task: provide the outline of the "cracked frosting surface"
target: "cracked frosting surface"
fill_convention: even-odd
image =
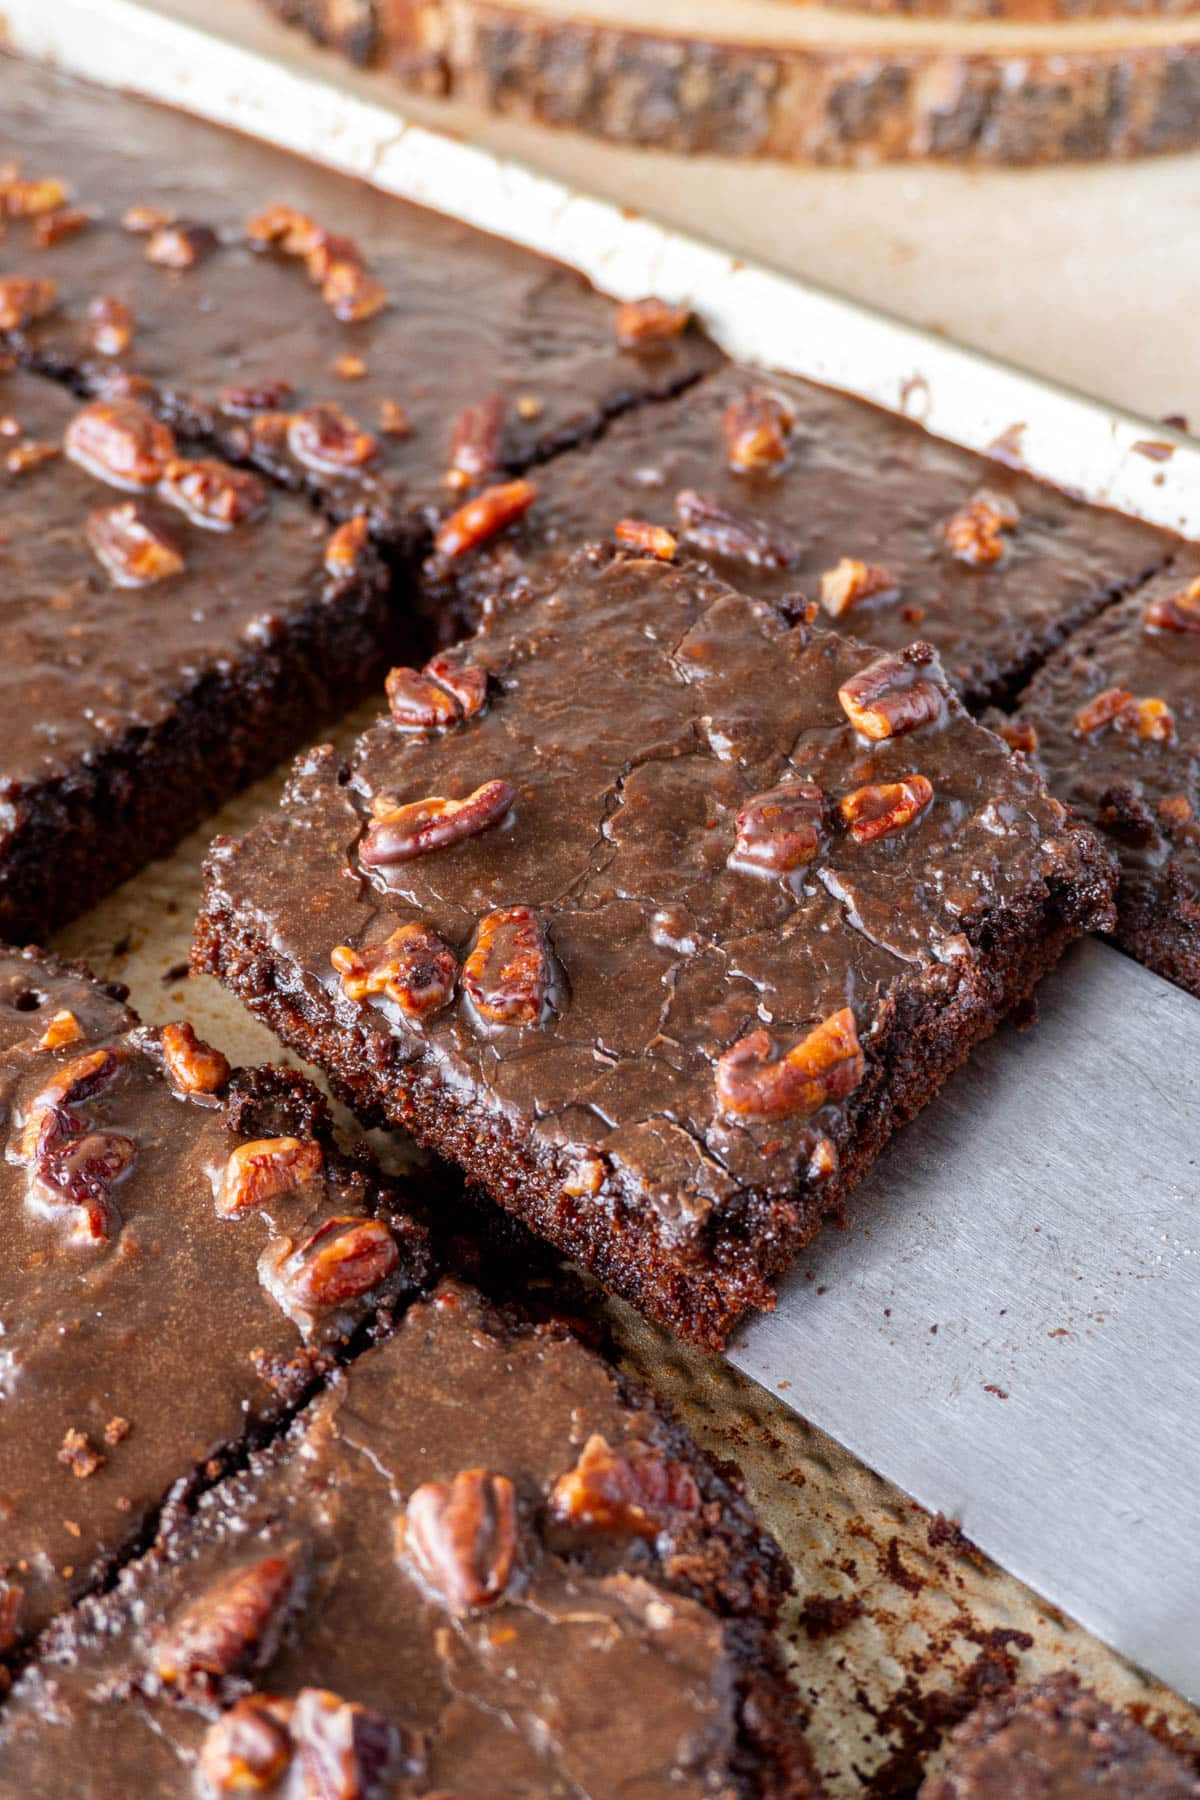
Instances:
[[[460,660],[489,679],[485,708],[442,734],[407,731],[386,717],[360,740],[348,770],[322,750],[301,761],[279,811],[212,855],[209,907],[228,908],[288,966],[287,981],[320,997],[343,1032],[378,1050],[392,1081],[427,1083],[433,1099],[506,1123],[583,1209],[633,1205],[679,1247],[694,1244],[751,1189],[787,1195],[845,1147],[850,1129],[845,1086],[764,1119],[722,1105],[716,1080],[726,1051],[759,1030],[779,1051],[849,1010],[864,1060],[851,1100],[869,1096],[878,1077],[875,1049],[906,1006],[935,1010],[987,963],[986,923],[1044,899],[1047,881],[1076,881],[1089,850],[1028,768],[943,694],[934,723],[873,743],[852,728],[837,693],[876,652],[782,616],[693,567],[583,551],[561,575],[496,607]],[[417,1024],[385,992],[352,999],[330,959],[337,945],[371,956],[402,924],[428,925],[460,958],[468,954],[483,915],[518,906],[533,910],[548,944],[546,995],[533,1023],[495,1024],[463,996]],[[431,796],[462,797],[495,780],[512,784],[512,808],[497,826],[390,866],[363,866],[371,814]],[[782,875],[730,867],[740,809],[786,780],[818,784],[823,819],[812,859]],[[838,820],[841,800],[922,775],[933,796],[910,822],[860,843]],[[920,664],[936,694],[937,663]]]
[[[0,1204],[5,1246],[0,1285],[0,1654],[39,1628],[137,1535],[170,1488],[296,1402],[363,1317],[363,1303],[352,1301],[297,1324],[259,1279],[259,1255],[289,1235],[301,1240],[328,1216],[376,1213],[383,1197],[369,1173],[337,1155],[320,1096],[296,1076],[229,1074],[228,1065],[197,1066],[206,1089],[186,1094],[165,1070],[163,1033],[147,1029],[101,985],[34,953],[5,950],[0,957]],[[301,1186],[220,1218],[215,1197],[229,1157],[242,1142],[286,1136],[320,1142],[319,1166]],[[426,1276],[429,1256],[422,1229],[385,1208],[399,1250],[397,1270],[368,1297],[384,1303]]]
[[[777,1791],[801,1800],[810,1790],[796,1726],[786,1726],[778,1759],[786,1787],[754,1774],[741,1715],[739,1684],[753,1661],[716,1612],[670,1587],[686,1577],[687,1554],[711,1529],[657,1416],[625,1402],[610,1370],[572,1338],[503,1324],[468,1290],[450,1283],[408,1313],[393,1339],[337,1375],[278,1444],[175,1521],[152,1553],[125,1573],[112,1597],[85,1604],[59,1631],[0,1716],[0,1749],[8,1776],[41,1793],[62,1776],[81,1797],[129,1791],[156,1797],[220,1794],[205,1747],[230,1707],[249,1693],[296,1704],[290,1761],[255,1790],[300,1800],[335,1791],[351,1800],[440,1792],[567,1800],[613,1796],[718,1796]],[[443,1493],[468,1471],[514,1494],[505,1565],[497,1589],[464,1605],[423,1573],[410,1545],[421,1494]],[[554,1495],[594,1439],[673,1471],[673,1500],[635,1529],[564,1518]],[[373,1769],[352,1761],[337,1790],[311,1784],[299,1698],[314,1689],[361,1710],[386,1750]],[[448,1560],[489,1556],[488,1522],[468,1512],[439,1547]],[[223,1636],[216,1624],[231,1592],[239,1594],[238,1628]]]

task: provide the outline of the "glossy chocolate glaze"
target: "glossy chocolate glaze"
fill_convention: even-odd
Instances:
[[[823,1185],[879,1126],[878,1096],[899,1019],[925,1027],[971,992],[982,1006],[996,944],[1010,931],[1041,933],[1026,909],[1060,905],[1074,932],[1107,917],[1111,875],[1091,835],[1071,826],[1032,772],[945,694],[933,724],[872,744],[853,730],[837,693],[876,653],[783,615],[697,569],[592,550],[532,590],[519,585],[459,655],[489,683],[485,709],[444,735],[405,731],[387,717],[361,738],[348,770],[325,751],[301,760],[279,810],[212,854],[206,914],[216,940],[242,932],[264,945],[286,1001],[271,1020],[352,1086],[356,1102],[407,1120],[460,1158],[470,1133],[501,1134],[509,1155],[471,1170],[501,1202],[523,1209],[514,1153],[532,1180],[560,1196],[559,1242],[614,1220],[632,1244],[644,1232],[683,1266],[744,1258],[761,1272],[740,1303],[764,1303],[761,1276],[798,1195],[818,1219]],[[464,996],[417,1027],[388,996],[351,1000],[329,958],[337,945],[370,951],[404,923],[423,922],[463,957],[484,914],[517,905],[533,909],[550,947],[542,1007],[534,1024],[489,1024]],[[723,1109],[714,1080],[722,1053],[762,1026],[788,1044],[849,1007],[866,1062],[851,1094],[758,1123]],[[364,833],[373,810],[436,795],[461,798],[493,780],[510,782],[516,798],[499,826],[386,868],[363,866]],[[730,867],[738,810],[787,778],[818,783],[824,820],[813,859],[783,876]],[[919,775],[932,785],[932,801],[909,826],[860,844],[838,823],[838,802],[853,790]],[[223,970],[255,1004],[234,952]],[[936,659],[905,666],[941,683]],[[317,1049],[303,1020],[326,1034]]]
[[[921,1800],[1094,1800],[1126,1800],[1193,1800],[1200,1795],[1200,1780],[1184,1759],[1079,1684],[1076,1677],[1060,1673],[1030,1688],[1019,1688],[986,1703],[952,1734],[945,1770],[927,1778],[920,1791]]]
[[[304,1080],[281,1073],[240,1074],[189,1098],[164,1071],[161,1033],[146,1029],[101,985],[34,952],[0,953],[0,1094],[4,1143],[0,1174],[5,1253],[0,1271],[0,1589],[1,1655],[35,1632],[137,1539],[173,1484],[187,1485],[298,1402],[375,1300],[388,1305],[427,1276],[431,1260],[423,1228],[391,1211],[392,1201],[369,1170],[338,1155],[323,1101]],[[390,1218],[399,1253],[396,1273],[363,1299],[320,1314],[305,1334],[263,1287],[258,1271],[259,1254],[282,1234],[306,1233],[331,1214],[380,1213]],[[74,1155],[79,1200],[101,1194],[107,1216],[99,1236],[86,1232],[83,1206],[39,1183],[40,1163],[22,1149],[35,1101],[63,1071],[104,1049],[112,1052],[111,1076],[66,1105],[62,1135],[82,1147]],[[223,1219],[215,1208],[215,1186],[239,1142],[284,1135],[319,1141],[324,1171],[270,1207]],[[112,1181],[86,1181],[117,1133],[127,1164]]]
[[[426,571],[449,607],[471,618],[504,580],[522,569],[560,560],[584,540],[608,538],[621,517],[643,518],[685,538],[676,496],[690,490],[750,524],[757,541],[748,554],[722,553],[708,538],[698,547],[722,577],[756,597],[819,600],[821,575],[848,558],[887,569],[892,583],[826,623],[832,628],[890,648],[924,637],[940,651],[947,674],[969,705],[1003,697],[1071,630],[1172,553],[1179,541],[1139,522],[1076,502],[1046,484],[928,435],[918,426],[829,389],[731,366],[671,404],[619,421],[600,443],[541,472],[539,497],[525,520],[487,548],[452,563],[435,556]],[[761,386],[782,397],[794,418],[785,461],[747,472],[730,468],[721,422],[727,407]],[[970,565],[952,554],[941,533],[946,520],[982,488],[1019,507],[1019,522],[1001,535],[1002,557],[992,564]]]
[[[1200,613],[1192,630],[1157,629],[1147,625],[1147,610],[1185,590],[1200,571],[1200,561],[1190,556],[1075,636],[1037,675],[1019,702],[1019,721],[1032,727],[1037,739],[1033,757],[1055,793],[1108,839],[1121,862],[1117,938],[1141,959],[1200,995]],[[1077,715],[1098,694],[1116,687],[1138,700],[1159,698],[1170,710],[1171,726],[1168,738],[1143,737],[1114,720],[1089,732],[1077,729]]]
[[[546,1797],[787,1795],[796,1800],[815,1793],[795,1716],[760,1626],[724,1624],[710,1568],[720,1565],[720,1535],[749,1520],[745,1506],[658,1415],[621,1390],[608,1367],[571,1338],[504,1322],[467,1289],[450,1284],[409,1312],[392,1340],[335,1377],[283,1440],[201,1501],[194,1517],[176,1516],[151,1554],[126,1570],[112,1596],[84,1606],[58,1629],[0,1716],[0,1753],[8,1779],[37,1794],[63,1783],[78,1795],[197,1796],[214,1792],[196,1766],[206,1735],[224,1707],[249,1690],[286,1699],[321,1689],[374,1714],[393,1759],[372,1783],[361,1769],[336,1790],[355,1800],[430,1793]],[[419,1573],[406,1516],[415,1490],[470,1470],[512,1483],[516,1526],[489,1596],[467,1604]],[[673,1474],[672,1503],[636,1530],[559,1519],[551,1497],[595,1436],[620,1457],[629,1450]],[[178,1697],[185,1675],[163,1678],[183,1613],[217,1607],[222,1583],[263,1568],[288,1570],[287,1595],[253,1618],[236,1662]],[[294,1798],[334,1791],[305,1783],[302,1752],[258,1791]],[[496,1541],[475,1515],[445,1552],[454,1561]]]
[[[4,65],[0,70],[6,117],[1,153],[20,155],[27,174],[60,175],[96,216],[96,223],[47,250],[35,247],[30,224],[16,223],[0,246],[0,275],[50,275],[60,287],[57,311],[17,337],[24,353],[94,392],[123,369],[148,379],[164,412],[218,436],[224,447],[311,488],[338,517],[366,507],[389,539],[408,535],[427,514],[456,502],[444,484],[454,427],[463,410],[497,397],[505,410],[496,473],[537,462],[556,448],[589,438],[607,416],[642,398],[675,391],[720,358],[697,332],[638,350],[621,350],[615,337],[615,308],[568,269],[288,156],[169,112]],[[338,321],[297,258],[251,249],[241,232],[245,218],[275,202],[288,202],[354,243],[389,296],[385,308],[357,324]],[[347,473],[320,469],[256,438],[245,414],[219,405],[222,388],[289,382],[288,411],[334,400],[378,441],[372,461]],[[218,229],[221,244],[189,270],[173,270],[146,262],[147,237],[120,228],[129,205],[150,205]],[[86,306],[102,293],[129,305],[136,325],[128,351],[115,357],[97,354],[87,331]],[[381,405],[401,405],[410,427],[403,437],[381,427]],[[346,355],[365,365],[357,380],[337,372]]]

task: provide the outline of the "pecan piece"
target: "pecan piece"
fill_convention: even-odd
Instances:
[[[900,589],[891,573],[883,566],[864,563],[858,559],[843,557],[835,567],[822,573],[820,579],[820,603],[831,616],[838,617],[866,600],[883,596],[896,597]]]
[[[1176,594],[1154,598],[1147,606],[1144,617],[1144,625],[1147,630],[1157,632],[1200,632],[1200,577],[1196,577]]]
[[[729,508],[690,489],[677,493],[675,505],[684,538],[707,554],[724,556],[755,567],[782,569],[794,566],[799,556],[798,547],[791,539],[776,531],[764,520],[746,512]]]
[[[378,448],[376,437],[363,429],[336,403],[326,402],[310,406],[292,415],[287,425],[287,444],[298,460],[316,471],[337,473],[367,465],[375,458]]]
[[[941,721],[946,711],[946,697],[938,681],[923,673],[936,658],[931,646],[917,643],[900,653],[883,653],[850,678],[838,689],[838,698],[848,719],[859,733],[877,742]]]
[[[57,283],[51,279],[14,276],[0,279],[0,330],[21,330],[50,312],[57,301]]]
[[[789,779],[744,804],[737,813],[735,846],[728,859],[728,866],[742,872],[770,876],[791,871],[811,861],[819,845],[825,808],[820,786],[808,780]]]
[[[70,1236],[83,1243],[105,1243],[113,1236],[118,1220],[112,1201],[112,1188],[133,1164],[138,1149],[132,1138],[113,1132],[85,1133],[71,1114],[58,1108],[42,1116],[37,1154],[33,1162],[34,1185],[30,1198],[38,1209],[52,1216],[65,1212],[70,1215]]]
[[[14,178],[4,181],[0,192],[4,211],[8,217],[16,219],[39,218],[60,209],[68,200],[68,191],[64,181],[55,177],[25,180]]]
[[[855,843],[867,844],[909,825],[927,808],[933,797],[933,787],[923,775],[915,774],[893,783],[865,785],[843,798],[838,806],[841,819]]]
[[[388,304],[390,297],[388,290],[370,275],[360,262],[346,259],[332,261],[322,280],[321,289],[322,298],[338,320],[344,323],[357,323],[374,316]]]
[[[404,666],[390,671],[384,683],[392,719],[406,730],[446,730],[477,714],[483,706],[487,689],[486,672],[474,665],[463,663],[444,653],[430,660],[421,672]]]
[[[150,233],[144,255],[150,263],[176,271],[186,271],[196,266],[218,248],[217,234],[208,226],[190,221],[177,221],[161,225]]]
[[[278,413],[292,397],[293,387],[287,380],[278,379],[253,384],[224,386],[219,390],[218,403],[223,410],[241,416],[264,412]]]
[[[227,1162],[216,1199],[216,1209],[222,1217],[234,1218],[253,1208],[262,1209],[321,1178],[325,1160],[321,1147],[315,1140],[283,1136],[244,1142],[236,1147]]]
[[[276,203],[247,219],[243,227],[246,237],[255,248],[262,249],[273,247],[290,256],[306,256],[315,248],[322,236],[321,227],[308,215],[287,203]]]
[[[385,435],[400,439],[410,436],[412,431],[411,423],[403,406],[393,399],[385,398],[379,403],[379,428]]]
[[[974,566],[984,566],[1000,561],[1006,554],[1008,545],[1004,534],[1013,532],[1019,523],[1020,514],[1016,503],[989,490],[982,489],[965,505],[943,523],[942,534],[946,545],[957,559]]]
[[[344,353],[336,358],[332,365],[333,371],[340,379],[351,381],[364,379],[368,372],[368,365],[362,357],[352,353]]]
[[[54,444],[26,439],[5,453],[4,464],[7,472],[14,475],[22,474],[61,454],[61,446]]]
[[[199,1038],[189,1021],[170,1022],[161,1029],[161,1041],[164,1063],[169,1079],[180,1094],[187,1096],[212,1094],[224,1086],[230,1075],[230,1064],[224,1055]]]
[[[1157,812],[1160,819],[1167,825],[1181,826],[1189,824],[1193,817],[1193,810],[1190,798],[1186,794],[1180,793],[1163,797],[1158,803]]]
[[[153,1654],[158,1680],[184,1693],[199,1696],[212,1692],[220,1681],[266,1665],[275,1653],[288,1611],[297,1597],[297,1570],[293,1556],[273,1554],[223,1576],[183,1609],[158,1640]]]
[[[303,1687],[297,1696],[291,1716],[291,1735],[303,1769],[303,1800],[371,1800],[381,1792],[390,1767],[412,1777],[420,1772],[420,1759],[409,1752],[403,1735],[381,1715],[361,1705],[344,1701],[338,1694],[324,1690]]]
[[[1112,722],[1119,733],[1135,736],[1145,741],[1170,742],[1175,736],[1174,715],[1165,701],[1155,697],[1146,697],[1132,702],[1118,713]]]
[[[287,1315],[303,1329],[317,1311],[330,1311],[360,1299],[381,1286],[399,1265],[400,1255],[396,1241],[385,1223],[373,1218],[336,1215],[327,1219],[298,1247],[288,1237],[268,1246],[261,1263],[261,1272],[266,1285]]]
[[[1008,745],[1010,749],[1028,755],[1035,754],[1039,745],[1038,733],[1032,722],[1018,718],[994,719],[988,718],[987,723]]]
[[[518,1545],[518,1524],[515,1487],[508,1478],[480,1468],[459,1472],[450,1483],[425,1483],[414,1491],[397,1526],[397,1552],[407,1557],[424,1581],[455,1612],[488,1605],[502,1597],[512,1577]]]
[[[18,1161],[29,1162],[35,1157],[41,1145],[44,1123],[52,1114],[87,1102],[115,1082],[125,1067],[125,1053],[117,1047],[104,1047],[86,1053],[60,1066],[51,1078],[30,1101],[24,1126],[17,1141],[15,1154]]]
[[[112,295],[100,294],[91,300],[87,309],[87,336],[92,347],[99,355],[116,356],[125,352],[132,340],[135,322],[132,310],[126,303]]]
[[[115,486],[131,490],[149,489],[159,482],[176,453],[173,432],[136,400],[119,398],[92,401],[73,417],[64,433],[63,446],[69,457],[90,473]]]
[[[700,1511],[701,1495],[690,1469],[652,1444],[635,1438],[613,1448],[602,1435],[593,1434],[587,1441],[574,1468],[557,1479],[550,1495],[550,1512],[561,1523],[607,1532],[653,1538],[676,1518]]]
[[[544,931],[535,912],[527,906],[518,905],[489,912],[479,923],[473,947],[463,966],[462,986],[477,1014],[492,1024],[514,1026],[539,1024],[545,1011],[550,983],[550,959]]]
[[[524,478],[487,487],[448,517],[441,525],[435,537],[435,547],[444,556],[455,558],[485,543],[522,517],[530,508],[537,496],[536,484]]]
[[[1133,703],[1133,696],[1130,690],[1113,686],[1099,692],[1077,710],[1073,722],[1073,733],[1078,736],[1090,735],[1110,724]]]
[[[614,526],[614,535],[618,541],[659,560],[670,561],[674,559],[678,548],[675,536],[664,528],[645,521],[629,518],[621,518]]]
[[[76,1479],[88,1479],[106,1464],[106,1457],[92,1445],[86,1433],[69,1427],[57,1454],[57,1461],[69,1469]]]
[[[381,992],[394,1001],[409,1018],[423,1020],[442,1012],[453,997],[459,972],[455,955],[430,927],[411,921],[397,928],[386,940],[360,952],[345,945],[336,946],[331,953],[331,963],[341,978],[341,985],[348,998],[358,1003]]]
[[[504,400],[498,395],[493,395],[476,404],[465,408],[456,421],[452,434],[447,485],[460,486],[488,477],[501,466],[501,451],[505,420]]]
[[[92,511],[87,520],[86,533],[89,545],[115,585],[125,587],[147,586],[182,573],[185,566],[183,555],[177,543],[139,502],[130,501]]]
[[[50,1051],[69,1046],[82,1040],[84,1033],[75,1014],[69,1009],[64,1008],[56,1011],[47,1024],[39,1043],[39,1048]]]
[[[336,527],[325,545],[324,563],[327,573],[336,577],[352,573],[364,554],[370,531],[366,514],[356,514]]]
[[[681,336],[691,321],[691,309],[684,305],[674,305],[652,296],[619,304],[616,316],[616,337],[621,348],[637,348],[647,345],[656,345]]]
[[[811,1114],[821,1106],[844,1098],[861,1083],[866,1063],[858,1041],[853,1012],[845,1007],[819,1023],[803,1037],[785,1048],[779,1048],[765,1029],[759,1028],[737,1042],[718,1059],[716,1083],[718,1098],[725,1111],[745,1118],[768,1120]]]
[[[462,801],[433,796],[398,807],[384,802],[364,834],[359,855],[360,864],[368,868],[387,867],[451,845],[495,827],[509,814],[515,799],[515,790],[507,780],[497,779],[482,784]]]
[[[788,453],[788,440],[795,421],[794,411],[780,394],[764,387],[754,387],[729,402],[722,416],[722,428],[728,461],[735,471],[746,472],[768,468],[785,460]]]
[[[165,468],[159,490],[163,497],[206,531],[232,531],[235,525],[246,525],[266,510],[267,492],[265,484],[247,469],[235,469],[213,457],[175,457]]]
[[[256,1694],[241,1699],[208,1728],[199,1751],[199,1769],[210,1789],[218,1795],[243,1794],[274,1789],[287,1770],[294,1753],[289,1729],[294,1703]]]
[[[123,230],[135,235],[148,235],[161,227],[170,223],[174,216],[169,210],[147,204],[133,204],[126,208],[121,221]]]
[[[49,248],[84,229],[91,223],[92,215],[84,208],[64,205],[44,213],[35,219],[33,230],[34,240],[40,248]]]

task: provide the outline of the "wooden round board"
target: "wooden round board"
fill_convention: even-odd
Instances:
[[[409,86],[457,98],[529,122],[571,128],[600,138],[675,151],[841,164],[911,159],[1028,164],[1178,151],[1200,146],[1200,15],[1161,9],[1200,6],[1200,0],[1147,0],[1138,12],[1095,16],[1119,0],[903,0],[926,11],[959,14],[982,6],[1039,12],[1037,18],[926,17],[877,11],[887,0],[658,0],[652,24],[636,0],[592,0],[585,14],[558,0],[263,0],[272,11],[358,62],[386,68]],[[1093,9],[1091,16],[1046,17],[1045,7]]]

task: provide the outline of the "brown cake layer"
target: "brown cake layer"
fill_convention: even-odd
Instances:
[[[1170,570],[1076,635],[1043,667],[1023,695],[1009,734],[1033,757],[1055,793],[1110,841],[1121,863],[1115,938],[1122,946],[1148,966],[1200,997],[1200,585],[1198,560],[1189,553]]]
[[[150,1554],[124,1571],[114,1592],[62,1620],[0,1714],[0,1758],[7,1780],[28,1794],[191,1796],[244,1792],[366,1800],[440,1793],[603,1800],[609,1796],[814,1796],[817,1792],[790,1691],[766,1631],[782,1585],[782,1562],[741,1499],[681,1434],[574,1340],[491,1312],[470,1290],[450,1284],[410,1311],[390,1342],[334,1377],[285,1438],[203,1498],[193,1514],[175,1509]]]
[[[1083,929],[1111,923],[1112,866],[1090,831],[1071,824],[1026,765],[962,712],[927,645],[889,656],[786,618],[691,566],[592,550],[540,586],[519,583],[469,643],[445,662],[389,678],[392,713],[363,736],[348,767],[320,749],[299,763],[281,806],[236,843],[216,842],[194,953],[292,1046],[323,1068],[363,1117],[406,1125],[531,1227],[593,1268],[605,1283],[701,1344],[719,1345],[745,1307],[771,1305],[772,1284],[890,1137]]]

